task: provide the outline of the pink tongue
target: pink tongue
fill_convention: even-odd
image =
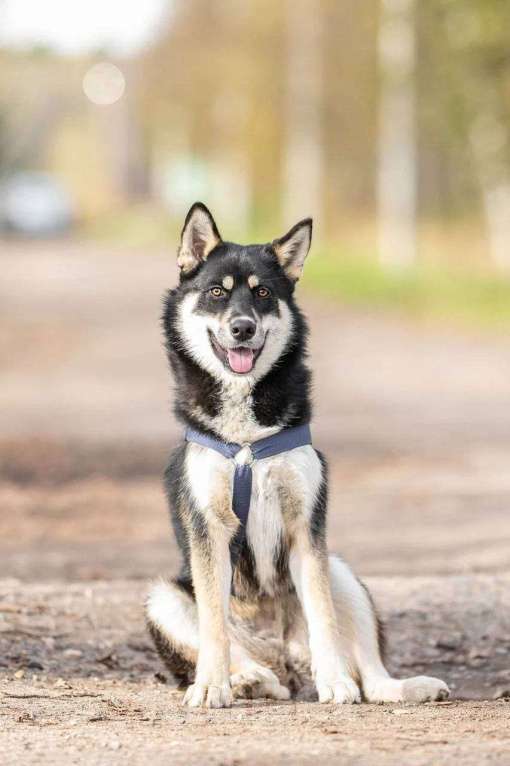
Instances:
[[[248,372],[252,369],[254,353],[252,349],[244,348],[237,348],[233,349],[228,349],[228,358],[229,364],[232,370],[237,373],[244,373]]]

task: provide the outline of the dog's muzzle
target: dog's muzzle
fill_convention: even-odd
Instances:
[[[252,339],[256,332],[257,326],[255,321],[248,317],[237,317],[230,320],[229,328],[232,336],[236,342],[241,343]]]

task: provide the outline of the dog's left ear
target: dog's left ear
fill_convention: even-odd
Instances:
[[[177,263],[183,273],[191,272],[201,263],[205,261],[210,253],[222,240],[212,215],[206,206],[200,202],[195,202],[187,214],[181,236],[181,242],[178,252]]]
[[[283,237],[272,242],[272,246],[279,262],[289,279],[296,281],[301,277],[305,260],[310,248],[312,235],[312,218],[307,218],[298,223]]]

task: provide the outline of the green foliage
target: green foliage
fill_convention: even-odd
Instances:
[[[307,262],[303,279],[303,288],[318,298],[324,297],[337,303],[374,310],[397,312],[418,318],[442,320],[455,324],[494,329],[510,327],[510,281],[494,275],[468,273],[464,270],[445,269],[430,265],[399,271],[386,270],[369,253],[343,250],[314,249]],[[168,248],[169,255],[175,251],[180,231],[181,221],[171,221],[163,210],[145,204],[99,218],[82,226],[81,234],[92,239],[138,249],[142,252],[148,247]],[[246,241],[265,241],[269,230],[266,226],[259,232],[229,232],[230,239]]]
[[[386,269],[373,259],[364,256],[344,255],[334,255],[330,252],[317,253],[309,259],[303,281],[305,289],[338,302],[370,309],[382,309],[391,310],[421,318],[445,320],[452,323],[492,328],[510,328],[510,281],[493,276],[441,270],[434,268],[413,268],[397,272]]]
[[[488,178],[493,182],[510,174],[510,4],[505,0],[431,0],[417,4],[417,26],[419,42],[418,75],[418,121],[420,137],[420,151],[427,162],[422,164],[422,176],[426,179],[421,196],[421,212],[432,214],[471,212],[480,197],[480,183]]]

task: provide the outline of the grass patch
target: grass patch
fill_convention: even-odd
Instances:
[[[481,326],[506,328],[510,326],[510,280],[498,276],[439,269],[431,267],[413,267],[398,271],[382,267],[377,261],[364,257],[345,257],[324,252],[313,255],[308,261],[303,281],[306,289],[342,303],[368,308],[389,309],[423,318],[445,319],[457,323]]]
[[[382,267],[377,260],[363,252],[357,253],[326,249],[314,249],[306,265],[303,282],[308,291],[347,305],[353,305],[371,309],[391,310],[425,319],[438,319],[457,324],[506,329],[510,326],[510,279],[495,274],[464,270],[460,267],[418,266],[397,271]],[[143,248],[150,247],[164,247],[175,252],[180,230],[180,222],[172,221],[166,212],[150,204],[135,206],[95,219],[83,226],[81,234],[96,241],[111,242],[124,246]],[[263,241],[264,237],[257,236],[253,231],[241,235],[241,241]],[[459,252],[449,239],[444,244],[444,253]],[[235,232],[229,231],[229,237],[236,242]]]

